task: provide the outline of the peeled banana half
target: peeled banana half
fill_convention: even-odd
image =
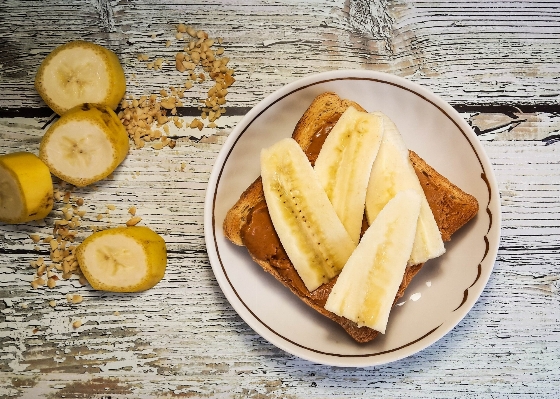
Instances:
[[[45,218],[53,208],[53,186],[51,176],[48,168],[36,155],[25,152],[19,152],[0,156],[0,221],[6,223],[21,223]]]
[[[366,195],[366,215],[369,223],[371,224],[387,203],[401,191],[411,189],[415,191],[421,198],[420,214],[413,249],[409,261],[409,265],[421,264],[428,260],[442,255],[445,251],[442,237],[424,192],[409,158],[408,148],[393,121],[383,113],[374,113],[383,118],[383,136],[380,147],[372,167]]]
[[[366,192],[372,165],[376,157],[380,145],[383,132],[383,118],[378,115],[358,111],[350,106],[341,116],[327,137],[316,160],[314,168],[337,214],[356,245],[359,243],[365,204]]]
[[[400,192],[390,200],[370,226],[339,276],[325,304],[325,309],[355,322],[360,326],[367,326],[385,334],[390,311],[396,294],[400,285],[411,253],[420,211],[421,197],[413,190],[405,190]]]
[[[308,290],[312,291],[330,280],[340,272],[356,245],[339,219],[316,174],[300,146],[291,138],[287,138],[261,151],[261,172],[264,194],[273,225],[288,256]]]
[[[164,277],[167,261],[167,255],[166,244],[162,237],[147,227],[140,226],[112,228],[90,235],[76,248],[76,257],[81,270],[92,287],[97,290],[117,292],[137,292],[146,290],[156,285]]]
[[[48,106],[60,115],[72,108],[83,103],[94,103],[106,105],[112,109],[116,109],[126,90],[126,83],[123,69],[117,56],[111,51],[96,44],[84,41],[74,41],[58,47],[43,60],[36,75],[35,88]]]
[[[129,141],[127,132],[116,114],[108,106],[85,103],[69,110],[47,130],[40,144],[39,156],[48,167],[54,175],[67,182],[80,187],[88,185],[100,180],[110,175],[125,158],[129,150]]]

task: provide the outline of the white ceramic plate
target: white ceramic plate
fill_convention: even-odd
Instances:
[[[210,261],[218,283],[234,309],[259,334],[273,344],[289,353],[317,363],[340,366],[367,366],[383,364],[409,356],[436,342],[455,326],[473,306],[484,288],[492,271],[498,247],[500,227],[499,193],[490,162],[477,138],[468,125],[452,107],[431,92],[402,78],[377,72],[352,70],[320,73],[289,84],[270,95],[251,110],[231,133],[218,157],[210,178],[205,205],[205,238]],[[477,216],[452,237],[451,242],[446,243],[447,253],[438,259],[429,261],[411,283],[399,304],[392,310],[386,334],[367,344],[357,344],[338,325],[314,311],[253,262],[244,248],[233,245],[223,236],[222,225],[226,213],[244,191],[260,174],[259,154],[261,149],[291,135],[298,120],[316,96],[327,91],[336,92],[340,97],[354,100],[369,111],[382,111],[396,123],[408,146],[455,184],[478,199],[480,210]]]

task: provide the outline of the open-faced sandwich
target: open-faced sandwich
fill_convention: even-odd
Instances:
[[[246,247],[252,259],[311,307],[342,326],[358,342],[368,342],[385,331],[390,311],[425,262],[445,253],[444,242],[478,213],[477,200],[457,187],[431,167],[414,152],[409,151],[395,125],[386,115],[378,112],[368,113],[358,104],[328,92],[317,96],[299,121],[292,136],[261,151],[261,176],[245,190],[237,202],[228,212],[223,225],[225,235],[234,244]]]

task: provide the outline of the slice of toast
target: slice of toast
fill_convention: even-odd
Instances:
[[[360,327],[355,323],[324,309],[324,305],[337,278],[335,278],[311,292],[308,291],[284,251],[272,225],[266,206],[261,178],[259,176],[243,193],[237,202],[227,213],[223,226],[225,236],[236,245],[247,246],[250,255],[264,270],[272,275],[312,308],[341,325],[354,340],[362,343],[372,341],[379,332],[367,327]],[[452,234],[474,217],[478,211],[478,203],[475,197],[464,192],[435,170],[414,152],[410,151],[410,158],[423,188],[442,235],[443,241],[448,241]],[[324,140],[340,116],[350,105],[361,111],[365,111],[359,104],[339,97],[334,93],[328,92],[317,96],[296,125],[292,137],[302,148],[313,165]],[[395,298],[395,302],[401,297],[412,279],[420,270],[423,264],[407,267],[397,294]],[[364,230],[368,227],[364,217]],[[252,222],[258,218],[258,223]],[[258,227],[258,231],[251,230]]]

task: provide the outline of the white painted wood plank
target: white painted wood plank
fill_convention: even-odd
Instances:
[[[383,33],[372,33],[372,24],[362,23],[355,12],[362,0],[345,1],[339,0],[308,2],[215,2],[188,4],[164,4],[147,0],[133,3],[121,1],[76,5],[61,1],[36,3],[8,0],[0,6],[1,14],[11,16],[0,23],[0,36],[4,39],[0,84],[3,94],[0,107],[38,107],[42,104],[31,83],[40,61],[55,47],[70,40],[83,39],[96,41],[116,51],[125,65],[130,84],[129,92],[138,95],[155,92],[170,84],[181,84],[182,80],[171,64],[165,65],[163,74],[150,72],[135,57],[139,52],[171,60],[180,46],[165,47],[166,40],[173,39],[175,24],[184,22],[206,30],[214,36],[224,37],[226,51],[231,57],[238,79],[230,96],[231,106],[252,106],[270,92],[302,76],[326,70],[351,68],[379,70],[403,76],[422,84],[452,103],[528,103],[557,102],[559,93],[557,77],[560,71],[560,9],[556,2],[491,2],[485,1],[454,3],[443,1],[392,3],[374,0],[380,14],[377,28]]]
[[[557,113],[560,10],[557,2],[423,1],[392,2],[359,0],[251,2],[164,3],[144,0],[136,2],[102,0],[79,4],[53,0],[38,3],[7,0],[0,4],[0,112],[22,108],[24,112],[42,105],[31,84],[39,61],[56,45],[72,39],[89,39],[114,49],[125,63],[129,93],[137,96],[182,83],[183,77],[167,64],[162,72],[150,71],[134,57],[140,52],[171,59],[179,47],[175,40],[170,48],[164,46],[177,22],[190,23],[226,40],[225,48],[238,75],[228,97],[230,107],[249,107],[280,86],[307,74],[331,69],[358,68],[386,71],[417,81],[462,109],[477,109],[462,113],[477,132],[493,164],[499,184],[503,214],[502,239],[495,268],[485,292],[467,317],[438,343],[414,356],[382,367],[356,370],[321,366],[288,355],[255,334],[232,309],[216,284],[205,252],[202,225],[204,193],[213,162],[229,131],[247,110],[231,108],[217,130],[172,130],[178,139],[176,148],[133,150],[123,165],[96,190],[79,189],[88,211],[79,235],[80,240],[94,228],[121,225],[128,219],[127,207],[137,205],[141,223],[161,233],[169,245],[169,266],[164,280],[150,291],[136,295],[97,293],[73,280],[61,281],[55,289],[31,290],[33,271],[28,262],[49,253],[43,244],[36,251],[28,233],[50,234],[57,210],[42,223],[0,227],[0,397],[155,397],[262,398],[393,397],[397,398],[502,397],[556,397],[560,383],[560,264],[558,211],[560,123]],[[38,118],[0,118],[0,154],[18,150],[36,151],[49,115]],[[204,86],[188,93],[187,112],[204,93]],[[65,302],[67,294],[82,293],[84,303],[73,305]],[[70,325],[77,317],[86,323],[76,331]],[[58,301],[55,309],[47,305],[50,300]]]
[[[136,205],[144,224],[161,233],[169,244],[170,256],[166,278],[152,290],[136,295],[99,293],[80,287],[75,280],[61,282],[56,289],[32,290],[29,285],[33,271],[27,263],[37,257],[27,233],[37,231],[47,235],[50,229],[29,225],[0,227],[0,298],[0,341],[3,349],[0,360],[2,395],[35,398],[39,392],[106,394],[105,387],[110,387],[112,397],[162,397],[173,392],[198,397],[238,397],[307,398],[368,396],[375,387],[381,395],[402,398],[474,396],[506,397],[510,394],[552,396],[560,380],[558,368],[560,349],[559,264],[557,202],[544,199],[555,197],[560,181],[557,144],[546,145],[542,140],[498,140],[490,132],[480,136],[494,166],[502,195],[503,217],[503,238],[494,272],[487,288],[469,315],[440,342],[412,357],[383,367],[354,370],[320,366],[287,355],[255,334],[230,307],[216,283],[204,249],[202,223],[204,191],[213,161],[227,133],[213,136],[204,143],[180,138],[174,150],[164,149],[155,158],[152,149],[135,150],[111,179],[99,185],[99,190],[78,189],[90,211],[82,232],[86,234],[88,224],[103,226],[122,224],[127,218],[128,205]],[[19,118],[0,122],[0,152],[36,146],[42,120]],[[465,115],[466,119],[490,126],[496,115]],[[82,293],[85,302],[74,306],[65,302],[66,293]],[[520,116],[544,128],[554,118]],[[110,217],[97,221],[96,214],[107,213],[107,204],[117,205]],[[86,323],[75,332],[70,323],[78,317]],[[54,309],[46,304],[53,299],[60,304]],[[233,126],[240,117],[231,117],[226,123]],[[180,162],[187,162],[189,167],[181,172]],[[154,203],[153,193],[161,193]]]

